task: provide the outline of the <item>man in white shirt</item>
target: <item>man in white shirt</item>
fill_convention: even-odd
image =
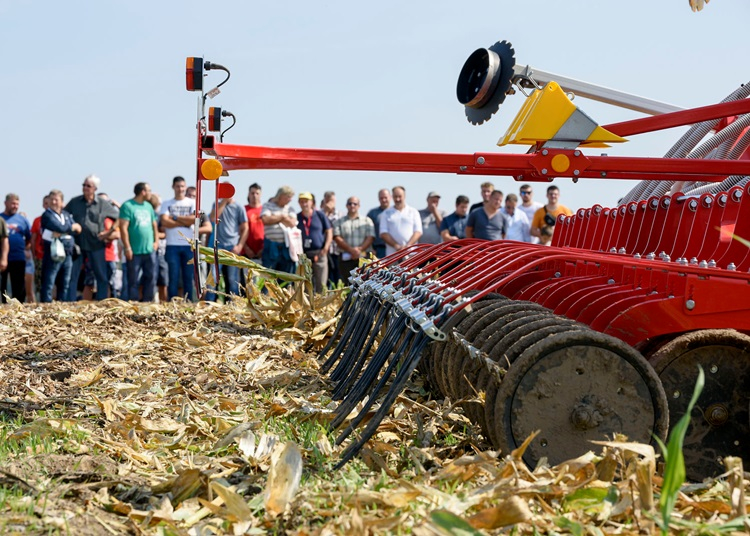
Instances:
[[[516,195],[511,193],[505,198],[505,206],[501,211],[505,217],[507,222],[506,229],[506,234],[505,238],[509,240],[514,240],[522,242],[531,242],[530,227],[530,222],[526,214],[517,207],[518,199]]]
[[[195,200],[186,196],[187,185],[184,178],[180,176],[175,176],[172,185],[175,197],[163,203],[160,212],[160,224],[166,235],[166,248],[165,257],[168,267],[168,299],[172,299],[180,294],[178,289],[182,288],[182,296],[186,296],[190,300],[194,300],[194,267],[188,263],[192,261],[193,257],[192,249],[188,241],[193,237],[193,226],[195,219]]]
[[[295,273],[295,264],[291,259],[288,247],[286,244],[284,227],[293,228],[297,227],[298,221],[296,213],[290,203],[294,195],[294,190],[288,186],[283,186],[278,189],[276,196],[262,205],[260,218],[264,225],[264,241],[262,257],[262,263],[264,267],[287,273]]]
[[[422,227],[421,218],[418,210],[407,205],[405,201],[405,189],[400,186],[392,188],[392,195],[394,206],[384,211],[379,218],[379,228],[381,237],[386,244],[386,255],[390,255],[399,250],[412,245],[416,243],[422,234]]]
[[[543,204],[533,200],[533,191],[531,185],[527,184],[524,184],[520,186],[519,192],[521,197],[521,203],[517,208],[525,213],[530,224],[532,222],[535,212],[544,205]],[[530,236],[531,243],[539,243],[539,238],[534,236]]]

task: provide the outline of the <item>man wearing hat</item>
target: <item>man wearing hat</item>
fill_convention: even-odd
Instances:
[[[298,199],[301,210],[297,215],[299,228],[302,235],[303,251],[312,263],[313,277],[313,288],[316,293],[322,293],[328,279],[328,254],[332,241],[332,226],[327,216],[322,211],[314,209],[314,196],[308,192],[300,192]]]
[[[443,220],[446,216],[446,212],[438,208],[439,201],[441,196],[436,191],[430,191],[427,197],[427,207],[419,211],[423,232],[418,243],[437,244],[441,242],[440,228]]]

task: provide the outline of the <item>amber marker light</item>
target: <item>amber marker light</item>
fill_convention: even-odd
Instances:
[[[219,107],[210,107],[208,113],[208,130],[214,132],[221,130],[221,125],[222,109]]]
[[[186,89],[189,91],[202,91],[203,87],[203,59],[198,57],[188,57],[186,60]]]
[[[201,167],[201,173],[204,179],[213,181],[218,179],[222,175],[223,167],[220,161],[216,159],[207,159],[202,162]]]

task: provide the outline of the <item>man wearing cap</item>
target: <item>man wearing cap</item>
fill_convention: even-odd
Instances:
[[[441,196],[436,191],[430,191],[427,197],[427,207],[419,211],[420,218],[422,223],[422,229],[423,233],[419,239],[419,243],[433,244],[437,244],[441,242],[440,229],[442,222],[446,215],[446,212],[438,208],[439,201]]]
[[[321,211],[314,208],[314,196],[309,192],[300,192],[298,199],[301,210],[297,215],[298,225],[302,235],[303,251],[312,263],[313,277],[313,288],[315,293],[322,293],[327,284],[329,267],[328,256],[332,240],[332,226],[327,216]]]
[[[392,189],[392,195],[394,206],[384,211],[380,217],[380,235],[386,244],[386,255],[390,255],[417,242],[422,234],[422,226],[419,211],[405,203],[405,188],[397,186]]]

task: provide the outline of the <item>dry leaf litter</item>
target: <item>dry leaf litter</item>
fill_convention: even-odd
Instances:
[[[517,533],[603,534],[658,534],[659,460],[651,447],[620,440],[592,446],[593,452],[553,468],[542,464],[532,472],[519,461],[524,447],[513,453],[493,453],[453,400],[433,400],[416,375],[359,457],[339,471],[331,471],[341,449],[325,427],[333,408],[326,379],[319,374],[316,355],[334,329],[342,290],[311,302],[299,284],[285,289],[269,282],[269,292],[226,305],[206,303],[133,304],[111,299],[97,303],[21,305],[16,302],[0,308],[0,408],[6,423],[4,441],[27,445],[25,452],[13,453],[0,469],[0,490],[14,490],[16,503],[0,498],[0,531],[4,534],[302,534],[414,534],[419,535]],[[741,468],[729,476],[682,488],[674,516],[676,531],[724,532],[730,519],[741,533],[746,480]]]

